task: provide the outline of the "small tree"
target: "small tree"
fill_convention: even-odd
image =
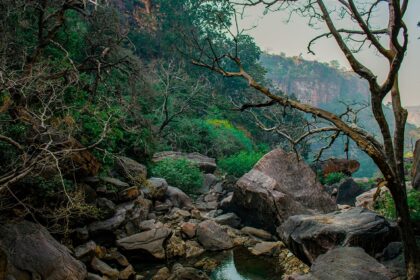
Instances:
[[[194,64],[209,69],[226,77],[238,77],[246,80],[250,86],[268,98],[266,105],[276,105],[290,107],[323,119],[336,128],[341,134],[349,137],[365,152],[371,157],[382,173],[396,206],[397,220],[400,230],[403,243],[408,279],[420,279],[420,255],[410,219],[404,175],[404,133],[408,111],[402,107],[398,73],[406,53],[408,41],[408,31],[403,19],[408,7],[408,0],[393,0],[357,2],[350,0],[329,1],[317,0],[288,1],[276,0],[269,1],[261,0],[245,0],[234,3],[243,6],[265,5],[268,10],[275,10],[289,7],[294,12],[310,17],[312,23],[315,19],[326,24],[328,31],[312,40],[307,49],[312,53],[311,46],[315,40],[326,37],[333,37],[355,73],[368,82],[370,90],[370,102],[374,117],[381,131],[382,141],[378,141],[372,134],[348,122],[341,116],[320,108],[289,99],[285,94],[277,95],[256,80],[244,67],[239,56],[237,46],[225,53],[218,53],[212,48],[211,59],[207,59],[202,55],[197,59],[193,61]],[[372,69],[367,66],[356,57],[357,52],[367,43],[389,63],[389,69],[386,79],[381,83]],[[374,11],[382,3],[387,3],[388,19],[387,27],[375,28],[371,21]],[[385,98],[390,92],[395,122],[393,129],[386,118],[382,106]],[[355,24],[345,25],[351,28],[338,28],[339,21],[333,20],[334,11],[338,11],[341,18],[345,18]],[[262,104],[247,105],[247,107],[262,107]],[[235,36],[233,42],[237,45],[239,36]],[[384,45],[385,40],[388,45]]]

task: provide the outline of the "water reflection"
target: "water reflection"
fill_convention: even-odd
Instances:
[[[275,262],[271,259],[252,256],[246,249],[238,249],[226,253],[224,258],[221,263],[211,274],[211,279],[214,280],[270,280],[281,279],[281,273],[277,270],[278,268]]]

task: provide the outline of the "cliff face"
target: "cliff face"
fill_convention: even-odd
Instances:
[[[268,71],[266,77],[271,80],[274,88],[281,90],[288,94],[292,94],[298,98],[302,102],[324,108],[337,109],[336,106],[341,101],[343,102],[366,101],[369,94],[367,83],[351,73],[347,73],[332,67],[327,64],[311,61],[306,61],[299,58],[289,58],[282,56],[269,55],[265,54],[261,58],[261,62]]]

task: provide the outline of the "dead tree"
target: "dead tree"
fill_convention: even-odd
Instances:
[[[212,54],[204,55],[193,61],[195,65],[209,69],[226,77],[238,77],[246,80],[250,86],[266,96],[273,104],[290,107],[326,120],[342,134],[347,136],[351,139],[365,152],[371,157],[382,173],[395,203],[398,218],[397,219],[403,243],[408,279],[420,279],[420,255],[410,219],[404,174],[404,163],[403,159],[404,145],[404,133],[407,116],[407,110],[402,107],[398,74],[407,49],[408,39],[408,31],[403,18],[408,6],[408,0],[390,0],[368,1],[362,5],[354,0],[341,0],[328,3],[322,0],[282,1],[278,0],[245,0],[236,2],[242,6],[264,4],[269,9],[275,10],[287,7],[306,16],[310,17],[311,21],[318,21],[326,24],[329,31],[316,39],[332,36],[350,64],[353,71],[368,82],[370,90],[370,104],[375,119],[380,128],[382,141],[378,140],[368,132],[347,122],[334,113],[297,101],[288,99],[285,95],[276,95],[267,87],[259,83],[245,70],[237,53],[226,53],[218,54],[211,46]],[[389,62],[389,69],[386,79],[382,82],[378,81],[377,75],[356,57],[357,51],[361,49],[366,43]],[[379,4],[386,4],[389,15],[387,27],[382,28],[374,28],[372,22],[372,15]],[[385,117],[382,105],[387,94],[391,95],[395,123],[393,130]],[[334,10],[339,11],[340,16],[345,16],[355,24],[355,29],[338,28],[338,21],[333,18]],[[222,65],[227,60],[236,65],[236,70],[226,70]],[[205,59],[209,55],[213,59]],[[387,45],[382,44],[386,39]],[[358,47],[354,47],[355,42]]]

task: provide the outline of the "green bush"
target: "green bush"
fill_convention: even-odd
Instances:
[[[396,211],[394,202],[390,194],[387,191],[384,196],[380,197],[376,202],[375,209],[382,215],[388,218],[392,219],[396,219]],[[411,220],[418,222],[420,221],[420,191],[412,189],[407,192],[407,200],[410,212]]]
[[[255,164],[264,154],[263,152],[250,152],[242,151],[234,155],[224,158],[218,161],[219,167],[225,172],[236,177],[240,177],[251,169]]]
[[[346,175],[340,172],[334,172],[326,175],[321,181],[323,184],[327,185],[331,185],[340,182],[344,177],[345,179]]]
[[[201,188],[203,181],[203,176],[198,167],[194,166],[190,161],[181,159],[166,159],[159,162],[152,166],[151,171],[153,176],[158,177],[165,178],[168,183],[173,186],[177,187],[181,189],[187,193],[194,193],[196,189]]]

